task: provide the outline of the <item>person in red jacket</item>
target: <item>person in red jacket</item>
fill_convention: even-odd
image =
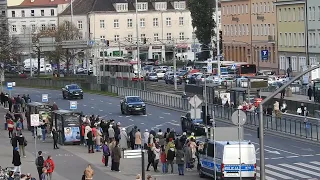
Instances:
[[[81,126],[81,142],[84,146],[85,144],[85,140],[84,139],[85,133],[85,129],[86,125],[84,122]]]
[[[9,134],[9,138],[11,138],[13,133],[14,127],[14,123],[12,119],[7,119],[7,125]]]
[[[55,166],[51,156],[48,156],[47,160],[44,162],[44,168],[48,169],[47,170],[47,176],[48,180],[52,180],[52,174],[54,170]]]

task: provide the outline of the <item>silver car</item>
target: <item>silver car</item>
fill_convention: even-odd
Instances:
[[[149,73],[148,76],[148,80],[151,81],[158,82],[158,78],[157,73]]]

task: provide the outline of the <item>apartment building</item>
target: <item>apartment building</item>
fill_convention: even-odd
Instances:
[[[192,22],[190,11],[186,8],[186,1],[170,0],[138,0],[138,4],[135,4],[135,0],[129,0],[125,1],[121,0],[74,0],[74,14],[73,23],[82,31],[83,35],[94,41],[109,41],[109,46],[106,54],[109,55],[116,51],[127,51],[135,57],[137,53],[136,46],[137,39],[140,43],[140,55],[141,59],[156,59],[162,61],[168,59],[172,59],[175,55],[182,60],[194,60],[194,54],[191,47],[194,41]],[[71,11],[69,6],[59,17],[59,22],[70,20]],[[138,13],[138,23],[136,20],[135,12],[137,7]],[[138,25],[139,34],[136,33],[136,24]],[[177,54],[174,54],[174,47],[176,51]],[[102,52],[98,54],[104,55]],[[102,49],[98,51],[104,51]]]
[[[307,18],[305,12],[305,0],[279,0],[274,4],[276,4],[277,18],[277,29],[278,41],[277,41],[279,61],[279,68],[280,72],[285,73],[289,70],[294,74],[299,71],[301,71],[303,67],[307,65],[308,63],[306,56],[306,43],[307,45],[306,36],[306,20]]]
[[[222,21],[223,37],[224,59],[232,61],[253,63],[257,65],[258,69],[277,69],[278,63],[276,56],[276,16],[274,4],[272,0],[222,0]],[[261,50],[268,50],[269,54],[268,60],[261,60]]]
[[[308,46],[307,51],[309,54],[309,62],[311,65],[314,64],[318,64],[320,59],[320,1],[318,0],[307,0],[307,15],[308,19],[307,23],[308,39]]]

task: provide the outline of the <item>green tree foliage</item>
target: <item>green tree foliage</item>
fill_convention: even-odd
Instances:
[[[210,46],[211,43],[212,45],[212,37],[216,35],[214,30],[216,26],[216,24],[213,17],[215,5],[215,0],[188,0],[187,2],[187,6],[191,13],[192,21],[192,25],[195,30],[195,34],[197,38],[202,45],[201,47],[203,51],[201,59],[206,59],[210,57],[210,53],[208,50]]]

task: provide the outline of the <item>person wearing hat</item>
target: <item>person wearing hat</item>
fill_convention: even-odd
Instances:
[[[20,157],[19,148],[17,147],[15,147],[13,152],[13,156],[12,163],[14,166],[14,170],[12,170],[16,173],[22,174],[21,173],[21,163],[22,165]]]
[[[128,144],[129,138],[128,136],[125,128],[122,128],[120,135],[120,142],[119,140],[120,147],[123,151],[124,150],[128,149]]]
[[[146,149],[148,146],[148,141],[150,134],[148,130],[149,129],[146,129],[143,135],[145,137],[143,138],[144,142],[143,140],[144,145],[144,149]]]
[[[112,142],[115,136],[115,132],[112,124],[110,124],[108,130],[108,134],[109,142]]]
[[[115,140],[119,142],[119,141],[121,138],[121,133],[120,135],[121,131],[121,123],[119,122],[117,122],[116,126],[114,128],[114,134]]]

